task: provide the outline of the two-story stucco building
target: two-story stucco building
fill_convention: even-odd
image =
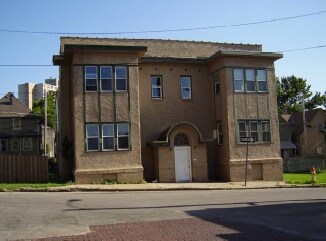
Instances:
[[[116,180],[138,181],[144,178],[161,182],[204,181],[216,179],[234,181],[244,180],[245,170],[246,145],[240,141],[240,137],[250,136],[255,138],[256,142],[249,145],[249,180],[282,180],[282,160],[280,156],[280,148],[274,66],[274,62],[283,56],[277,53],[262,52],[262,45],[252,45],[186,41],[160,40],[62,37],[61,41],[60,54],[53,57],[53,63],[60,66],[60,86],[58,98],[59,120],[59,149],[58,153],[60,173],[64,176],[73,175],[78,183],[96,183],[107,179]]]

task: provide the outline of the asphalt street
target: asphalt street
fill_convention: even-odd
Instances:
[[[135,223],[154,221],[171,221],[181,219],[194,218],[212,223],[217,222],[223,226],[235,229],[241,224],[248,225],[257,225],[290,234],[298,235],[307,239],[326,240],[326,188],[278,188],[274,189],[191,191],[155,191],[133,192],[92,192],[22,193],[0,193],[0,240],[26,239],[57,236],[84,234],[88,232],[91,225],[97,225]]]

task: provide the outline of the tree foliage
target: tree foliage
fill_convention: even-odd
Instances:
[[[277,90],[277,96],[278,108],[280,113],[288,113],[288,114],[302,111],[302,97],[304,99],[305,106],[305,110],[309,110],[317,108],[319,106],[326,106],[326,94],[321,94],[321,92],[315,92],[314,95],[311,89],[311,85],[308,85],[306,79],[292,75],[293,76],[283,77],[280,80],[278,77],[276,78]],[[301,93],[303,93],[303,97],[302,96]]]
[[[55,106],[56,96],[56,92],[52,91],[49,91],[47,94],[47,125],[52,128],[55,128],[56,126],[56,121]],[[44,99],[40,99],[42,100],[35,101],[33,104],[32,112],[38,115],[43,117],[44,120]]]

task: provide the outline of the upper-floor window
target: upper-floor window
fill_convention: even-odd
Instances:
[[[87,124],[86,127],[86,133],[87,147],[87,151],[98,151],[99,149],[99,125],[97,124]]]
[[[97,91],[97,67],[95,66],[86,66],[85,69],[85,91]]]
[[[190,99],[192,98],[191,87],[191,77],[189,76],[181,76],[180,80],[181,88],[181,98],[184,99]]]
[[[21,119],[13,119],[13,130],[20,130],[22,126],[21,123]]]
[[[214,87],[215,95],[219,95],[220,93],[220,81],[219,72],[215,72],[213,76],[214,82]]]
[[[101,66],[100,69],[100,81],[101,91],[112,91],[112,67],[110,66]]]
[[[239,92],[244,92],[242,91],[251,92],[266,92],[267,90],[267,83],[266,70],[246,69],[238,68],[233,70],[234,91]]]
[[[127,89],[127,71],[125,66],[119,66],[115,67],[115,86],[116,91],[126,91]]]
[[[242,121],[238,121],[238,125],[239,137],[240,140],[240,137],[254,137],[256,142],[270,142],[271,140],[270,125],[270,121],[264,120],[265,121],[257,120],[240,120]]]
[[[151,76],[151,95],[153,99],[162,99],[162,76]]]

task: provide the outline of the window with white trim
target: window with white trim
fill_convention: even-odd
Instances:
[[[238,69],[233,69],[233,73],[234,89],[235,92],[267,92],[267,83],[266,70],[262,69],[250,69],[236,68]]]
[[[190,99],[192,98],[191,87],[191,77],[189,76],[182,76],[180,77],[181,91],[181,98],[184,99]]]
[[[97,124],[87,124],[86,127],[86,137],[87,147],[87,151],[99,151],[99,125]]]
[[[220,83],[219,72],[215,72],[213,75],[214,83],[214,87],[215,95],[219,95],[220,93]]]
[[[223,143],[223,132],[222,123],[217,123],[217,143],[218,145],[222,145]]]
[[[100,81],[101,91],[112,91],[112,67],[110,66],[101,66],[100,69]]]
[[[85,91],[97,91],[97,66],[85,66]]]
[[[129,124],[127,123],[121,123],[117,124],[117,149],[120,150],[128,150],[130,149],[130,145],[129,136],[130,138],[129,131]]]
[[[151,93],[152,99],[162,99],[162,76],[151,76]]]
[[[118,91],[127,91],[127,70],[125,66],[116,66],[115,69],[115,90]]]
[[[13,130],[20,130],[22,126],[22,121],[19,117],[19,119],[13,119]]]
[[[33,150],[33,146],[32,137],[23,137],[22,140],[22,150],[25,151],[31,151]]]
[[[110,151],[115,149],[114,130],[114,124],[102,124],[102,150],[105,151]]]
[[[261,143],[265,142],[269,142],[271,141],[270,122],[271,121],[265,120],[240,120],[242,121],[238,121],[238,127],[239,139],[240,141],[240,137],[251,137],[255,138],[255,142],[259,142]]]

